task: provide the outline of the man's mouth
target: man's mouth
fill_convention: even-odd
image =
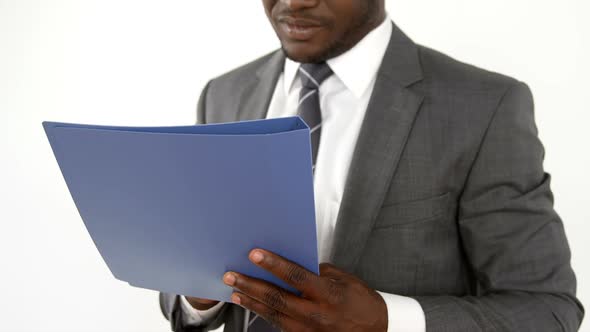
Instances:
[[[324,27],[318,22],[310,20],[288,17],[283,17],[278,20],[279,22],[279,27],[288,38],[300,41],[305,41],[311,39],[317,32]]]

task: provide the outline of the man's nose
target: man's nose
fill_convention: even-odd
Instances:
[[[281,0],[280,2],[287,6],[290,10],[295,11],[307,8],[311,8],[317,6],[318,4],[321,0]]]

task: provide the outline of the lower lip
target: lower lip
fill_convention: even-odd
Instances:
[[[292,25],[285,23],[280,23],[280,26],[283,32],[290,38],[295,40],[304,41],[313,38],[322,27],[320,26],[309,26],[305,27]]]

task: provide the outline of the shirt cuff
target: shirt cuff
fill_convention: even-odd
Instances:
[[[185,314],[183,317],[183,324],[186,325],[198,326],[203,324],[214,318],[218,313],[221,309],[225,302],[220,301],[219,303],[212,307],[206,310],[198,310],[193,307],[184,296],[180,296],[181,307]]]
[[[425,315],[423,310],[418,301],[412,298],[377,291],[383,298],[386,304],[388,315],[388,325],[387,332],[426,332],[425,321]]]

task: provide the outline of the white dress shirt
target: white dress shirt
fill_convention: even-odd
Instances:
[[[385,21],[368,34],[351,49],[337,57],[327,60],[334,74],[323,82],[319,89],[320,105],[322,116],[322,130],[314,177],[314,186],[319,262],[329,262],[336,223],[349,167],[360,130],[374,86],[377,74],[388,45],[392,32],[391,20],[388,16]],[[388,332],[425,332],[425,315],[419,303],[415,299],[377,291],[385,301],[388,312]],[[301,84],[298,74],[298,68],[300,64],[286,58],[283,72],[279,78],[267,114],[267,118],[287,117],[296,115]],[[223,302],[208,310],[202,311],[193,309],[185,298],[181,296],[182,306],[186,313],[185,323],[197,325],[215,316]]]

